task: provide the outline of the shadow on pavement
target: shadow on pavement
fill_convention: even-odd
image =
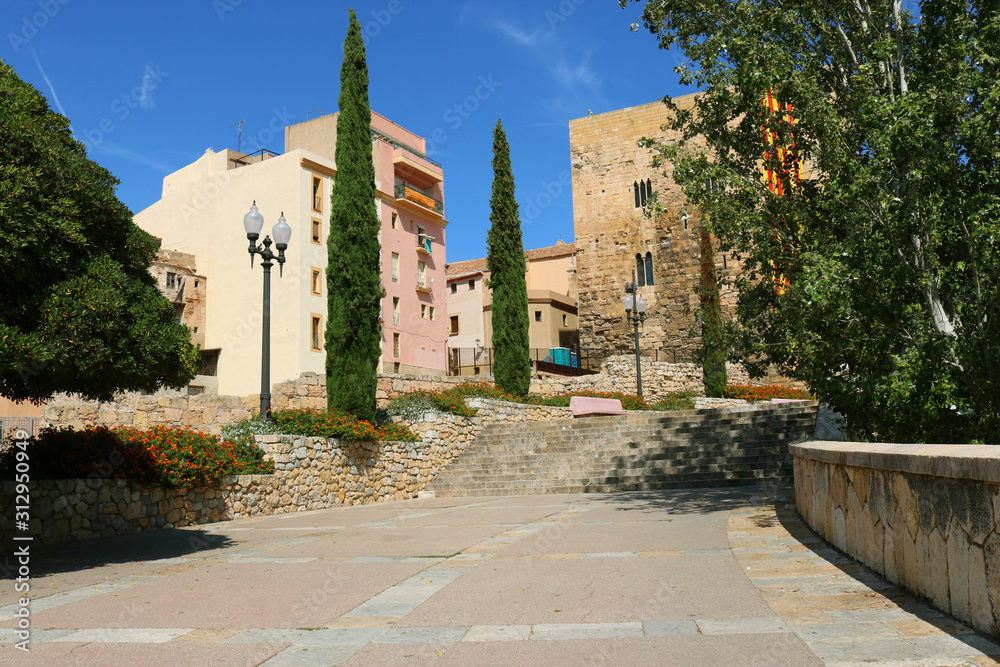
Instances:
[[[34,576],[76,571],[105,565],[203,555],[209,552],[236,546],[237,542],[227,536],[210,533],[195,529],[164,529],[73,544],[64,544],[41,548],[33,553],[32,572]]]
[[[707,514],[727,511],[745,505],[759,497],[772,497],[777,493],[790,497],[791,488],[781,487],[777,490],[769,488],[764,490],[753,487],[740,487],[731,489],[720,489],[706,488],[654,491],[627,491],[610,493],[607,497],[617,503],[628,504],[617,509],[625,511],[644,510],[666,511],[673,514]]]
[[[904,611],[913,615],[955,639],[962,641],[974,649],[983,651],[984,643],[990,642],[998,648],[993,651],[984,651],[992,660],[1000,660],[1000,639],[982,634],[945,612],[933,607],[929,600],[918,596],[897,585],[891,583],[879,574],[854,558],[826,542],[823,537],[811,529],[794,508],[786,508],[785,504],[794,504],[794,490],[789,490],[788,499],[761,504],[773,510],[779,522],[792,537],[799,541],[815,555],[838,569],[844,574],[869,587]]]

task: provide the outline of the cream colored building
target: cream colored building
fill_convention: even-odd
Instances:
[[[134,217],[139,226],[162,240],[162,249],[195,255],[200,272],[212,284],[206,298],[203,348],[217,351],[217,389],[220,394],[243,395],[259,392],[261,371],[262,275],[259,255],[251,261],[242,220],[254,201],[266,221],[261,235],[269,234],[282,212],[293,231],[283,268],[273,265],[271,281],[271,380],[275,382],[296,377],[306,371],[325,374],[326,280],[330,188],[335,174],[336,113],[285,128],[285,154],[262,151],[251,155],[210,149],[197,161],[165,177],[161,199]],[[447,328],[444,263],[445,228],[442,168],[426,158],[423,139],[373,112],[371,125],[376,176],[376,206],[382,222],[381,237],[384,288],[382,357],[379,370],[386,372],[416,371],[443,374],[446,369]]]
[[[529,320],[529,346],[532,350],[532,359],[543,359],[551,348],[567,348],[576,352],[579,347],[577,309],[577,285],[574,261],[576,246],[559,241],[557,245],[525,251]],[[447,264],[449,331],[449,349],[450,373],[460,366],[463,374],[475,374],[475,367],[484,368],[489,358],[492,339],[492,300],[490,290],[483,285],[490,277],[485,258]]]

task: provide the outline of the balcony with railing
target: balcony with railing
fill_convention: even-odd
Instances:
[[[280,153],[266,149],[261,149],[252,153],[245,154],[229,150],[229,162],[228,169],[234,169],[249,166],[281,155]]]
[[[429,293],[432,291],[433,279],[422,273],[416,273],[416,290],[419,291]]]
[[[397,200],[402,200],[416,204],[430,212],[443,217],[443,202],[423,193],[416,189],[405,184],[395,184],[395,196]]]

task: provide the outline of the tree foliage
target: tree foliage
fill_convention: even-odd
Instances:
[[[384,289],[381,282],[379,229],[381,224],[375,207],[375,188],[370,127],[371,117],[368,93],[368,74],[361,30],[353,9],[351,9],[342,65],[336,152],[337,173],[332,190],[327,269],[328,316],[325,337],[328,410],[346,412],[369,421],[375,420],[376,370],[380,353],[381,331],[379,320]]]
[[[754,371],[771,362],[787,375],[800,379],[847,418],[849,427],[859,436],[900,441],[996,441],[1000,426],[1000,243],[998,163],[1000,156],[1000,15],[995,4],[973,0],[863,0],[650,0],[641,19],[664,49],[679,48],[687,58],[677,69],[683,83],[705,90],[690,111],[676,109],[669,125],[689,140],[701,135],[709,150],[698,154],[681,144],[658,149],[689,198],[711,214],[711,226],[725,250],[736,249],[745,261],[737,313],[743,351]],[[699,185],[710,177],[727,183],[725,192],[705,193]],[[769,92],[783,105],[781,113],[768,112],[762,102]],[[781,188],[768,188],[761,173],[765,160]],[[776,139],[765,152],[764,131]],[[793,163],[796,158],[803,169],[799,180]]]
[[[10,66],[0,61],[0,264],[3,268],[0,295],[0,395],[15,400],[42,401],[57,392],[68,392],[99,400],[109,400],[116,391],[183,387],[194,377],[200,365],[199,353],[190,343],[190,330],[178,323],[172,305],[160,293],[148,269],[156,253],[156,240],[133,223],[131,212],[115,197],[116,178],[86,156],[85,147],[72,137],[68,119],[52,111],[39,91],[19,78]]]
[[[528,306],[526,280],[526,263],[523,247],[521,226],[510,159],[509,144],[499,119],[494,131],[492,167],[494,171],[491,201],[490,227],[487,238],[487,266],[491,274],[489,285],[492,292],[492,321],[493,373],[496,384],[508,393],[519,396],[527,394],[530,383],[530,362]]]
[[[698,357],[703,369],[703,382],[706,396],[720,398],[724,396],[727,383],[726,350],[719,289],[715,271],[714,254],[710,233],[703,223],[700,227],[700,278],[699,287],[701,330],[701,344],[698,351]]]

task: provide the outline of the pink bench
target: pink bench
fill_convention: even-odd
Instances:
[[[589,415],[621,415],[625,414],[620,400],[577,396],[573,396],[570,400],[570,407],[573,412],[574,417]]]

